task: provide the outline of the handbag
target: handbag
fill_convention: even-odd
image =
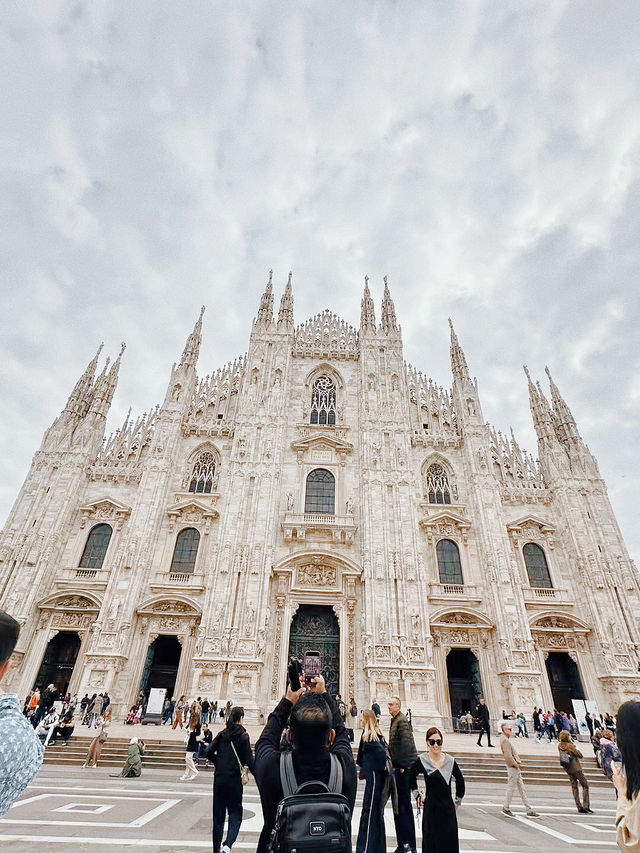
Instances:
[[[241,763],[238,755],[232,740],[230,738],[230,743],[235,755],[237,761],[239,766],[242,785],[244,786],[248,783],[249,779],[249,770],[247,766]]]

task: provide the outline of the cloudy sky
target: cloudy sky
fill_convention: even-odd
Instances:
[[[548,363],[601,467],[632,556],[640,557],[640,348],[638,340],[638,271],[640,267],[640,10],[636,0],[615,2],[402,0],[395,2],[233,2],[8,0],[0,11],[2,273],[3,309],[0,315],[0,522],[6,517],[41,438],[101,340],[114,356],[122,340],[128,342],[109,427],[117,428],[130,404],[138,414],[162,399],[170,370],[203,303],[207,306],[200,373],[208,372],[246,350],[250,324],[271,267],[278,295],[292,268],[297,323],[328,306],[356,326],[365,273],[378,305],[387,274],[404,334],[406,359],[443,384],[450,384],[447,317],[451,315],[480,388],[485,417],[502,431],[512,426],[523,445],[536,452],[522,363],[540,380]]]

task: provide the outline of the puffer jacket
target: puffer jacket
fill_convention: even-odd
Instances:
[[[408,769],[414,764],[418,757],[412,729],[405,715],[400,712],[392,718],[389,739],[389,751],[391,755],[393,766],[402,769]]]

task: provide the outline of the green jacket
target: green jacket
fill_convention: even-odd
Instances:
[[[392,719],[390,728],[389,743],[389,749],[394,767],[407,770],[414,764],[418,757],[412,730],[408,720],[405,715],[400,712]]]

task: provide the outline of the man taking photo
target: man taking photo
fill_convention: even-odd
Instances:
[[[255,775],[261,799],[264,823],[256,853],[266,853],[278,805],[283,798],[280,770],[281,740],[284,729],[289,724],[285,749],[291,748],[294,774],[298,785],[311,781],[318,781],[328,784],[331,772],[331,754],[337,757],[342,769],[342,794],[347,798],[351,812],[355,802],[357,782],[354,758],[347,731],[335,700],[327,693],[324,678],[318,675],[311,680],[311,688],[303,687],[296,691],[288,687],[286,694],[268,718],[266,725],[255,746]]]
[[[31,725],[23,714],[16,694],[4,694],[0,686],[0,817],[6,813],[12,804],[21,794],[37,773],[43,761],[44,750]],[[0,611],[0,683],[9,669],[11,655],[17,643],[20,629],[19,623],[7,613]]]

